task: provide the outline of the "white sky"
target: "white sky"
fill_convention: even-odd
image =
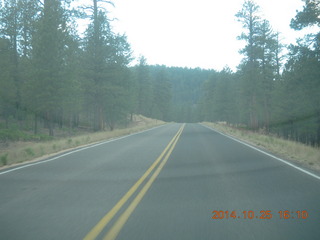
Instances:
[[[234,70],[240,62],[242,57],[238,52],[242,47],[244,43],[235,38],[243,31],[241,25],[236,19],[235,15],[242,7],[244,0],[114,0],[115,8],[109,6],[108,8],[112,16],[119,20],[112,22],[114,32],[124,33],[128,36],[128,40],[136,57],[142,55],[146,57],[148,64],[163,64],[169,66],[189,67],[192,68],[198,67],[208,69],[220,70],[227,65]],[[289,28],[290,20],[296,15],[296,10],[301,10],[304,3],[302,0],[255,0],[260,7],[264,17],[269,20],[273,29],[280,32],[284,43],[294,43],[297,36],[302,36],[302,34]]]

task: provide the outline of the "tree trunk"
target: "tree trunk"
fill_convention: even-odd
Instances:
[[[34,134],[36,135],[38,132],[38,116],[36,113],[34,116]]]
[[[264,96],[264,126],[267,133],[269,132],[270,118],[269,106],[268,101],[266,96]]]
[[[53,127],[54,129],[53,118],[53,117],[51,113],[47,112],[47,123],[49,131],[49,136],[53,136],[54,134]]]
[[[320,109],[317,114],[317,132],[316,141],[315,145],[319,147],[320,147]]]
[[[54,136],[53,125],[53,123],[51,119],[49,122],[49,136]]]

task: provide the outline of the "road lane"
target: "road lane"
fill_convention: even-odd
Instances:
[[[320,181],[283,163],[245,146],[197,124],[187,124],[168,162],[151,189],[134,212],[120,233],[118,239],[261,239],[317,239],[320,235]],[[309,214],[309,219],[280,219],[278,212],[281,210],[307,210]],[[243,219],[242,211],[249,211],[250,209],[258,213],[263,210],[270,210],[273,214],[272,219]],[[236,210],[240,218],[234,219],[211,219],[213,210],[231,211]]]
[[[183,130],[184,126],[183,124],[177,133],[157,159],[143,175],[129,190],[119,201],[99,222],[88,234],[84,239],[87,240],[92,240],[97,238],[97,237],[114,217],[131,197],[137,191],[140,186],[143,186],[136,196],[129,205],[127,209],[123,212],[116,222],[109,231],[105,238],[106,240],[110,240],[115,239],[130,216],[140,202],[151,186],[163,168],[171,154]],[[148,181],[146,179],[149,177]]]
[[[320,234],[320,181],[267,155],[250,148],[198,124],[186,124],[178,140],[172,148],[172,152],[163,168],[121,229],[117,239],[246,239],[317,239]],[[0,239],[82,239],[119,201],[160,155],[178,131],[182,124],[170,124],[156,129],[74,153],[57,160],[0,175]],[[111,222],[104,229],[97,239],[103,239],[115,223],[136,197],[144,186],[140,186],[138,190],[121,209]],[[298,211],[306,210],[309,214],[308,219],[280,219],[278,210]],[[236,211],[237,219],[212,219],[213,210]],[[251,210],[259,217],[261,211],[270,211],[273,215],[271,219],[245,219],[242,212]],[[150,180],[151,173],[145,182]]]
[[[169,124],[162,127],[97,146],[73,153],[57,160],[36,165],[0,175],[0,239],[82,239],[90,230],[117,202],[151,165],[163,150],[178,130],[181,124]]]

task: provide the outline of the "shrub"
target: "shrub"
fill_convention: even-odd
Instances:
[[[70,137],[67,141],[67,145],[70,145],[68,146],[72,145],[72,139]]]
[[[8,153],[5,154],[0,157],[2,165],[7,165],[8,162],[7,161]]]
[[[27,155],[32,157],[35,156],[34,150],[31,148],[27,148],[23,151],[25,151]]]
[[[1,142],[14,141],[46,141],[54,139],[52,138],[54,137],[43,134],[39,134],[35,135],[16,129],[0,129],[0,140]]]

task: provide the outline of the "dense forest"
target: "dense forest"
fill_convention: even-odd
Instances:
[[[41,128],[46,128],[50,136],[54,136],[54,130],[58,128],[76,129],[80,127],[99,131],[127,125],[132,120],[134,113],[166,121],[187,122],[220,121],[254,130],[259,130],[313,145],[320,145],[320,32],[308,35],[289,46],[283,46],[279,32],[274,32],[268,20],[263,18],[258,5],[250,0],[244,2],[243,6],[235,16],[243,27],[243,33],[239,32],[238,40],[245,42],[245,47],[239,51],[244,57],[235,72],[227,67],[221,71],[162,66],[151,66],[143,56],[138,59],[138,64],[132,67],[133,53],[126,36],[113,32],[112,21],[107,17],[108,9],[115,7],[111,1],[97,0],[88,1],[92,4],[74,7],[72,0],[3,0],[0,4],[0,130],[1,140],[9,138],[13,130],[32,132],[36,136]],[[298,31],[311,26],[320,27],[320,5],[318,0],[304,0],[304,7],[291,21],[290,27]],[[86,19],[89,24],[83,34],[79,33],[77,23],[79,19]]]

